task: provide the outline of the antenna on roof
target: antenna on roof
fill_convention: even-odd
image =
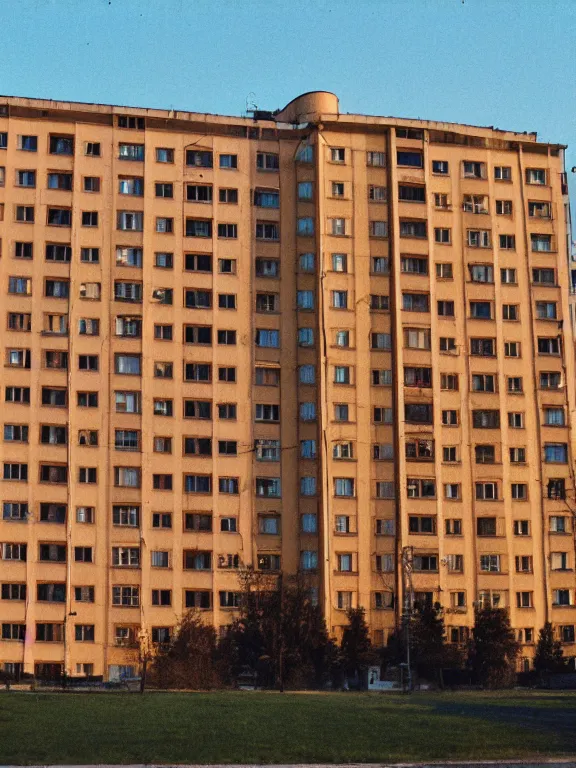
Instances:
[[[250,92],[246,98],[246,113],[253,113],[258,111],[258,107],[256,103],[256,95],[254,92]]]

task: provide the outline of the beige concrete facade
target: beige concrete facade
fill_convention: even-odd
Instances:
[[[143,627],[159,642],[192,604],[219,628],[232,621],[239,566],[309,572],[332,632],[339,634],[347,606],[364,605],[375,642],[382,643],[399,620],[403,597],[401,554],[411,547],[414,593],[444,604],[450,642],[464,642],[476,601],[508,606],[528,660],[543,622],[552,621],[570,656],[574,654],[575,607],[572,434],[574,407],[574,360],[569,298],[565,183],[562,146],[538,143],[535,135],[453,124],[341,114],[334,94],[312,92],[296,99],[278,114],[256,113],[255,119],[0,97],[0,261],[3,442],[2,519],[0,523],[0,664],[25,672],[104,675],[105,679],[138,670],[134,641]]]

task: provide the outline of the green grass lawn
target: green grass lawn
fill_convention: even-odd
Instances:
[[[260,763],[409,761],[449,759],[480,759],[576,756],[576,694],[549,692],[461,693],[416,693],[409,696],[368,693],[292,693],[240,692],[193,693],[99,694],[65,694],[2,692],[0,696],[0,764],[101,763]]]

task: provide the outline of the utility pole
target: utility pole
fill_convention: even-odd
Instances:
[[[412,578],[413,568],[413,546],[407,546],[402,548],[402,572],[403,594],[403,611],[402,618],[404,626],[406,650],[406,661],[404,665],[406,668],[407,693],[412,690],[412,680],[410,650],[410,627],[413,615],[414,599],[414,595]]]

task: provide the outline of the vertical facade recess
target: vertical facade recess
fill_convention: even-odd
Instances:
[[[14,98],[0,103],[0,288],[2,315],[0,386],[2,403],[0,555],[0,667],[10,672],[48,677],[94,675],[113,680],[138,673],[138,642],[165,643],[186,611],[195,608],[222,633],[238,613],[239,571],[246,566],[271,575],[303,573],[323,609],[330,634],[339,637],[352,607],[364,606],[374,644],[385,645],[405,606],[402,557],[411,561],[414,601],[443,604],[449,643],[466,644],[477,605],[506,607],[522,647],[521,669],[530,668],[539,629],[550,620],[567,656],[575,656],[575,589],[573,423],[575,409],[573,303],[576,268],[571,260],[563,146],[539,143],[536,135],[425,121],[341,114],[335,94],[311,91],[276,113],[257,112],[257,119]]]

